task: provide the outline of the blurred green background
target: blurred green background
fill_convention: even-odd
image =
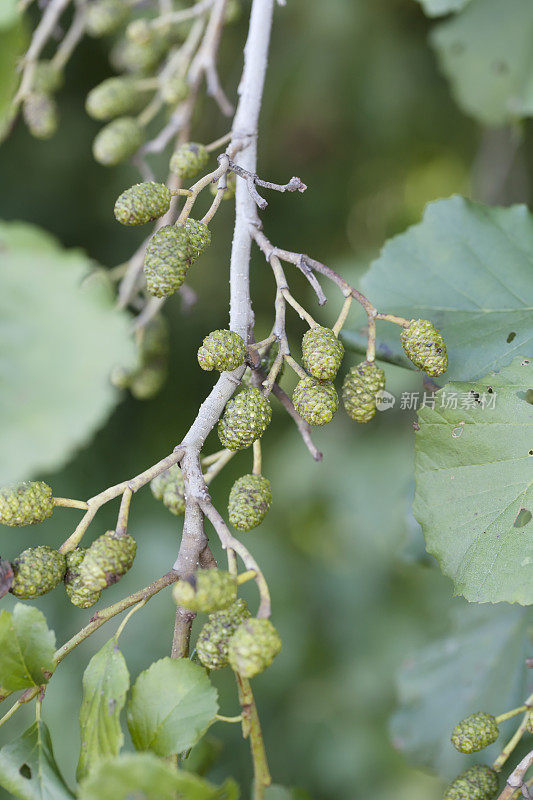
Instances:
[[[264,569],[273,595],[273,618],[285,641],[281,657],[255,684],[273,776],[278,783],[305,787],[315,800],[431,800],[440,796],[441,781],[411,769],[389,740],[386,722],[395,702],[394,671],[422,644],[447,630],[450,609],[464,604],[426,555],[420,531],[410,511],[413,489],[413,413],[396,409],[379,415],[370,426],[356,426],[342,413],[314,438],[324,452],[323,464],[314,464],[287,416],[276,406],[273,424],[264,440],[264,472],[273,481],[274,507],[261,528],[246,539]],[[457,109],[426,39],[431,25],[415,0],[290,0],[286,8],[277,7],[259,145],[261,175],[278,182],[298,174],[310,188],[303,196],[271,194],[263,219],[268,238],[287,249],[302,250],[336,267],[356,282],[385,239],[419,219],[426,202],[458,192],[483,199],[527,200],[528,163],[522,154],[502,186],[492,171],[494,149],[505,152],[511,137],[507,131],[486,133]],[[0,149],[0,218],[28,220],[52,233],[66,246],[83,248],[99,263],[109,268],[126,260],[145,233],[121,228],[111,215],[115,197],[138,178],[133,167],[106,169],[95,164],[89,150],[98,125],[86,116],[82,103],[89,89],[110,74],[105,43],[85,39],[69,65],[67,83],[60,95],[61,131],[50,142],[36,142],[19,123]],[[59,473],[43,475],[57,495],[85,498],[157,461],[181,439],[213,379],[198,369],[195,349],[207,331],[228,325],[228,268],[232,226],[232,204],[225,204],[212,225],[213,245],[190,277],[200,299],[191,313],[183,314],[177,297],[164,310],[173,331],[169,380],[158,398],[142,403],[125,394],[105,426]],[[132,572],[105,593],[106,605],[165,572],[175,560],[181,524],[144,490],[135,498],[131,529],[140,546]],[[47,693],[43,711],[52,731],[58,761],[72,782],[77,759],[81,676],[88,659],[117,626],[111,622],[72,654],[58,670]],[[130,622],[121,642],[132,677],[170,650],[174,603],[164,592]],[[210,732],[223,748],[209,774],[216,780],[233,773],[242,784],[245,799],[250,775],[249,752],[236,726],[218,724]],[[34,542],[58,545],[76,524],[78,512],[65,510],[36,530],[0,531],[0,551],[7,559]],[[92,612],[75,609],[58,590],[38,602],[61,643],[87,622]],[[274,281],[262,258],[255,254],[251,265],[258,338],[271,327]],[[224,34],[220,73],[231,98],[240,73],[247,14]],[[212,486],[213,501],[223,510],[234,478],[251,468],[251,454],[243,452],[225,469]],[[205,142],[225,133],[227,124],[206,99],[200,106],[194,138]],[[301,276],[287,272],[295,293],[322,322],[332,321],[341,303],[332,291],[327,309],[320,311]],[[394,393],[421,388],[418,375],[386,365],[388,389]],[[222,714],[238,713],[230,674],[213,678],[222,690]],[[95,536],[114,524],[114,504],[101,510],[93,527]],[[2,743],[23,730],[25,710],[2,728]],[[295,348],[304,329],[299,319],[290,315],[290,332]],[[154,162],[159,178],[166,178],[164,160]],[[206,452],[217,449],[216,436],[210,437]]]

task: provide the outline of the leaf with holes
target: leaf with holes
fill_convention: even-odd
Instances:
[[[390,727],[393,744],[417,766],[434,770],[444,777],[451,778],[466,769],[465,756],[454,749],[450,741],[451,732],[455,724],[470,713],[483,710],[496,715],[521,704],[527,693],[527,671],[525,660],[530,651],[531,640],[528,631],[528,613],[523,609],[501,605],[496,607],[470,606],[463,602],[453,611],[451,632],[412,655],[400,669],[397,676],[398,707],[392,718]],[[483,762],[493,761],[516,726],[516,720],[511,720],[502,727],[500,739],[488,750],[483,752]]]
[[[50,798],[54,800],[69,800],[74,797],[64,780],[55,761],[50,735],[47,726],[39,720],[25,731],[20,738],[0,749],[0,786],[21,800],[43,800]]]
[[[81,751],[77,771],[78,781],[86,776],[102,758],[118,755],[124,739],[120,724],[120,714],[124,706],[129,685],[129,674],[124,657],[118,648],[114,636],[90,660],[83,677],[83,696],[80,714]]]
[[[5,610],[0,612],[0,700],[8,696],[11,692],[41,685],[47,681],[54,670],[55,635],[47,626],[45,616],[36,608],[17,603],[12,613]]]
[[[198,741],[212,723],[218,710],[217,691],[212,685],[203,668],[185,659],[178,660],[167,657],[156,662],[140,674],[133,688],[128,707],[128,725],[136,750],[150,750],[160,756],[166,756],[189,749]]]
[[[528,0],[506,0],[503,14],[501,0],[477,0],[469,3],[459,15],[438,25],[431,37],[443,71],[450,81],[456,100],[465,112],[487,125],[500,125],[533,115],[533,73],[531,65],[531,42],[533,35],[533,4]]]
[[[129,330],[129,315],[115,308],[112,288],[101,272],[94,272],[94,263],[80,250],[64,250],[55,239],[37,227],[20,222],[2,223],[0,227],[0,272],[2,276],[2,291],[0,295],[0,459],[0,483],[31,477],[36,471],[57,469],[82,445],[107,418],[119,396],[109,381],[110,370],[117,364],[129,365],[135,362],[135,350]]]
[[[420,430],[416,433],[416,491],[413,512],[422,526],[428,551],[435,555],[444,573],[454,580],[456,591],[470,601],[533,603],[533,523],[531,517],[533,506],[533,408],[530,388],[533,384],[533,365],[529,359],[518,358],[500,373],[490,373],[474,384],[451,383],[435,395],[435,408],[425,407],[419,413]]]
[[[421,222],[388,241],[362,281],[363,291],[382,312],[394,313],[405,317],[429,319],[442,331],[448,349],[449,365],[443,380],[473,380],[491,370],[506,366],[518,353],[531,354],[533,347],[533,283],[531,276],[533,257],[533,217],[525,206],[506,208],[492,208],[456,196],[429,204]],[[402,353],[398,326],[378,321],[378,339],[384,342],[392,353]]]
[[[127,754],[101,762],[90,776],[81,783],[79,795],[79,800],[130,800],[138,797],[144,800],[175,800],[180,797],[189,800],[238,800],[239,792],[235,783],[230,778],[220,787],[214,786],[198,776],[177,770],[150,753]]]

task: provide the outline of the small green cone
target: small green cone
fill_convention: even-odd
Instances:
[[[189,257],[194,262],[207,248],[211,242],[211,233],[205,224],[193,219],[188,218],[183,226],[187,240],[189,251]]]
[[[378,392],[383,390],[385,386],[385,373],[373,363],[365,361],[351,368],[344,379],[342,394],[343,403],[346,411],[351,418],[360,423],[369,422],[374,416],[376,412],[376,396]]]
[[[406,355],[415,365],[432,377],[439,376],[447,370],[448,364],[446,345],[442,336],[429,320],[413,319],[402,331],[400,337]]]
[[[117,582],[132,566],[136,551],[136,542],[131,536],[127,535],[118,538],[114,536],[114,531],[108,531],[93,542],[88,549],[83,560],[79,566],[79,579],[87,589],[96,592],[101,590]]]
[[[136,76],[151,76],[162,60],[168,48],[165,39],[154,32],[151,40],[146,43],[138,43],[126,37],[120,38],[113,47],[110,54],[110,62],[116,71],[129,73]]]
[[[246,350],[244,341],[240,335],[233,331],[227,330],[217,330],[210,333],[204,338],[202,346],[199,348],[197,356],[200,367],[204,370],[209,371],[215,369],[219,371],[231,371],[244,364]]]
[[[189,94],[189,86],[186,80],[179,74],[175,74],[166,79],[161,86],[160,91],[162,100],[168,105],[175,106],[187,98]]]
[[[183,283],[190,265],[188,238],[183,226],[167,225],[159,229],[152,238],[147,248],[144,267],[144,272],[148,291],[155,297],[167,297],[173,294]]]
[[[308,330],[305,334],[302,341],[302,350],[304,365],[309,373],[314,377],[323,380],[334,380],[341,364],[344,353],[344,347],[331,329],[317,326]]]
[[[52,495],[52,489],[45,483],[41,481],[26,481],[0,488],[0,524],[11,526],[22,526],[40,523],[52,515],[54,508],[54,501]]]
[[[456,725],[452,733],[451,742],[458,751],[464,753],[472,753],[481,750],[493,743],[498,738],[499,732],[498,725],[494,716],[485,712],[476,712],[463,720]]]
[[[241,531],[247,532],[260,525],[270,508],[272,501],[271,485],[269,480],[261,475],[249,474],[241,477],[234,483],[231,489],[228,502],[229,520],[232,526]]]
[[[293,402],[298,414],[311,426],[321,426],[330,422],[338,409],[338,397],[334,385],[328,381],[322,381],[312,377],[306,377],[299,381],[293,393]]]
[[[201,630],[196,643],[196,649],[198,657],[203,666],[211,670],[221,669],[228,665],[228,658],[229,640],[241,622],[251,617],[246,601],[239,598],[226,609],[210,614],[208,620],[204,625]]]
[[[261,437],[270,423],[272,414],[270,404],[261,391],[255,387],[244,389],[228,402],[218,425],[218,434],[222,445],[230,450],[235,451],[249,447],[255,440]]]
[[[189,179],[194,177],[204,168],[208,161],[208,152],[202,144],[190,142],[182,145],[174,152],[170,160],[170,171],[183,179]]]
[[[215,569],[198,569],[195,574],[188,579],[178,581],[173,590],[173,596],[176,604],[191,611],[208,613],[222,610],[234,603],[237,597],[237,579],[227,571]]]
[[[87,4],[85,21],[87,34],[97,38],[113,34],[124,24],[130,14],[130,8],[125,0],[93,0],[93,2]]]
[[[242,677],[248,679],[264,671],[272,662],[281,650],[282,644],[278,633],[270,621],[266,619],[251,618],[241,623],[230,640],[228,656],[232,669]]]
[[[459,777],[450,784],[444,794],[443,800],[488,800],[488,799],[481,789],[462,777]]]
[[[135,185],[126,190],[118,197],[114,207],[114,214],[117,221],[124,225],[134,226],[145,224],[161,217],[169,210],[172,194],[166,185],[150,181],[146,181]]]
[[[122,77],[113,77],[105,80],[96,86],[88,93],[85,104],[86,111],[93,119],[105,121],[139,110],[146,94],[138,90],[136,81],[132,78]]]
[[[185,486],[182,472],[179,466],[175,464],[157,476],[151,481],[150,485],[152,493],[155,499],[162,501],[166,508],[173,514],[177,516],[184,514],[185,510]]]
[[[58,125],[56,103],[53,97],[47,94],[32,92],[24,99],[22,111],[24,120],[30,132],[35,138],[42,139],[47,139],[52,137],[56,133]]]
[[[144,132],[136,120],[131,117],[120,117],[107,124],[96,136],[93,143],[93,154],[96,161],[104,166],[114,166],[126,160],[135,154],[144,141]]]
[[[482,791],[484,800],[492,800],[498,792],[499,786],[498,776],[495,770],[487,765],[476,764],[469,768],[458,777],[468,781]]]
[[[53,65],[52,61],[42,60],[36,63],[34,69],[31,82],[31,91],[40,94],[52,94],[60,89],[64,82],[64,77],[62,71]]]
[[[11,562],[14,574],[14,579],[10,590],[12,594],[21,599],[32,599],[47,593],[62,581],[66,570],[66,561],[64,555],[46,545],[26,549]]]
[[[80,608],[88,608],[94,605],[100,597],[100,591],[92,591],[85,586],[80,578],[80,566],[88,549],[79,547],[74,550],[66,554],[66,573],[64,578],[65,588],[70,601],[76,606]]]

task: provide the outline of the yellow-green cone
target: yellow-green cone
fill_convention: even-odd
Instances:
[[[161,99],[168,105],[174,106],[186,99],[189,93],[189,86],[186,80],[180,75],[176,74],[169,77],[164,81],[160,89]]]
[[[47,139],[51,137],[55,134],[58,125],[57,116],[57,107],[54,99],[51,95],[43,93],[32,92],[25,98],[22,109],[24,120],[31,134],[36,138],[43,139]]]
[[[182,145],[174,152],[170,160],[170,171],[183,179],[187,179],[192,178],[206,166],[208,159],[208,152],[202,144],[190,142]]]
[[[153,479],[150,485],[153,496],[162,502],[171,513],[178,516],[183,514],[185,510],[185,488],[183,476],[180,468],[177,464],[172,466]]]
[[[93,154],[96,161],[105,166],[113,166],[126,160],[135,154],[144,141],[144,133],[138,122],[133,117],[120,117],[107,124],[96,136],[93,143]]]
[[[207,371],[215,369],[219,371],[230,371],[235,369],[244,363],[246,350],[244,341],[240,335],[233,331],[227,330],[217,330],[210,333],[204,338],[202,346],[199,348],[197,356],[200,367]]]
[[[53,514],[54,502],[52,495],[52,489],[45,483],[41,481],[26,481],[0,488],[0,524],[11,526],[24,526],[42,522]]]
[[[167,297],[173,294],[183,283],[190,265],[188,239],[182,226],[166,225],[159,229],[151,239],[146,252],[144,271],[148,291],[155,297]]]
[[[114,33],[124,24],[130,13],[130,8],[127,2],[123,0],[93,0],[93,2],[87,4],[85,20],[86,29],[88,34],[94,37],[100,37],[110,35]]]
[[[196,643],[196,649],[198,657],[203,666],[211,670],[221,669],[228,665],[228,658],[229,640],[237,628],[242,622],[251,617],[245,600],[239,598],[226,609],[210,614],[208,620],[202,628]]]
[[[94,119],[103,121],[112,119],[138,110],[143,101],[145,94],[137,89],[137,82],[131,78],[116,77],[107,79],[95,87],[88,93],[85,104],[86,112]]]
[[[309,376],[299,381],[293,393],[293,402],[296,409],[302,418],[312,426],[321,426],[330,422],[338,409],[338,397],[334,385],[328,381],[322,381]]]
[[[66,570],[66,561],[64,555],[46,545],[26,549],[16,558],[12,562],[14,578],[10,591],[17,597],[23,599],[31,599],[42,595],[50,591],[62,581]]]
[[[265,670],[272,662],[281,650],[282,644],[278,633],[270,621],[265,619],[250,618],[239,625],[229,643],[229,662],[233,670],[244,678],[251,678]]]
[[[65,588],[70,601],[76,606],[80,608],[88,608],[94,605],[100,597],[100,591],[94,591],[87,588],[80,577],[80,566],[87,552],[86,548],[79,547],[74,550],[66,554],[66,573],[64,578]]]
[[[336,376],[344,354],[344,347],[332,330],[321,326],[317,326],[306,331],[302,341],[302,352],[304,365],[311,376],[323,380],[333,380]]]
[[[485,712],[476,712],[463,720],[456,725],[452,733],[451,742],[458,751],[464,753],[470,753],[478,751],[490,745],[498,738],[499,732],[498,725],[494,716]]]
[[[180,606],[192,611],[208,613],[224,609],[236,601],[237,595],[237,582],[235,577],[226,571],[215,569],[200,569],[188,579],[181,580],[174,586],[173,595],[175,602]]]
[[[169,210],[172,194],[166,185],[150,181],[146,181],[135,185],[126,190],[120,195],[115,203],[114,210],[115,217],[121,224],[133,226],[140,225],[153,221],[164,215]]]
[[[83,560],[79,566],[79,577],[86,588],[95,592],[115,583],[131,568],[135,557],[136,549],[136,541],[129,535],[116,538],[113,531],[107,531],[92,543],[88,549]]]
[[[443,800],[493,800],[498,793],[499,785],[497,774],[493,769],[486,765],[473,765],[451,782],[445,792]]]
[[[244,389],[233,398],[228,401],[222,417],[218,425],[218,435],[223,446],[233,451],[247,448],[257,439],[262,436],[270,422],[272,413],[269,401],[256,386]]]
[[[365,423],[371,420],[376,412],[376,394],[385,388],[385,376],[383,370],[377,367],[374,362],[363,362],[350,369],[346,376],[343,384],[342,397],[345,410],[351,418],[360,423]]]
[[[415,365],[432,377],[439,376],[447,370],[448,362],[446,347],[443,337],[429,320],[412,319],[407,327],[403,328],[400,337],[406,355]]]
[[[51,63],[53,62],[46,60],[41,60],[36,63],[33,72],[31,82],[31,91],[41,94],[52,94],[62,87],[64,80],[63,72]]]
[[[272,501],[271,485],[269,480],[261,475],[247,474],[236,480],[231,489],[228,504],[229,522],[240,531],[247,532],[260,525],[270,508]]]

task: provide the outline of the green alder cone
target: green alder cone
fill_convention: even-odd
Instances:
[[[144,272],[148,291],[155,297],[167,297],[173,294],[183,283],[190,265],[188,239],[183,226],[166,225],[159,229],[151,239],[147,248],[144,267]]]
[[[144,43],[140,43],[127,38],[120,38],[111,50],[110,59],[112,66],[118,71],[138,75],[150,75],[159,65],[167,49],[167,44],[164,38],[154,32],[151,41]]]
[[[300,416],[311,426],[321,426],[330,422],[338,409],[338,396],[335,388],[331,382],[319,380],[309,376],[298,381],[293,394],[293,403]]]
[[[222,196],[222,200],[230,200],[235,197],[236,189],[236,175],[233,173],[226,173],[226,189]],[[216,195],[218,190],[218,182],[210,184],[210,191],[212,195]]]
[[[113,34],[125,23],[130,13],[130,9],[127,3],[122,0],[93,0],[93,2],[87,4],[86,15],[85,21],[87,33],[92,36],[97,38]]]
[[[251,387],[244,389],[228,402],[218,425],[218,434],[222,445],[230,450],[235,451],[246,448],[263,435],[271,420],[272,413],[269,401],[257,387]]]
[[[201,630],[196,643],[196,649],[198,657],[203,666],[211,670],[216,670],[228,666],[228,652],[230,639],[240,624],[251,616],[245,600],[239,598],[226,609],[210,614],[207,621]]]
[[[244,678],[251,678],[264,671],[281,651],[282,643],[278,633],[270,621],[266,619],[251,618],[239,625],[234,634],[230,639],[228,656],[230,665],[234,671]]]
[[[51,94],[58,90],[63,86],[64,78],[62,71],[56,67],[49,60],[41,60],[36,63],[34,69],[31,81],[31,90],[38,94]]]
[[[533,733],[533,712],[531,711],[527,713],[526,725],[526,729],[529,733]]]
[[[192,611],[208,613],[224,609],[236,601],[237,595],[237,579],[227,571],[215,569],[198,569],[194,575],[187,579],[179,581],[173,589],[173,596],[176,603],[180,606]]]
[[[494,769],[486,765],[476,764],[469,768],[458,777],[468,781],[477,787],[483,792],[484,800],[492,800],[498,792],[499,786],[498,776]]]
[[[79,566],[79,578],[86,588],[94,592],[99,591],[117,582],[132,566],[136,551],[136,542],[131,536],[127,535],[118,538],[114,536],[114,531],[107,531],[92,543],[88,549],[83,560]]]
[[[136,81],[130,78],[114,77],[105,80],[96,86],[88,93],[85,104],[86,112],[94,119],[103,121],[112,119],[139,110],[144,98],[144,93],[138,90]]]
[[[66,570],[66,560],[64,555],[46,545],[25,549],[12,563],[14,578],[10,591],[17,597],[21,599],[32,599],[47,593],[62,581]]]
[[[199,348],[197,356],[200,367],[204,370],[209,371],[215,369],[219,371],[231,371],[244,364],[246,350],[244,341],[240,335],[233,331],[227,330],[217,330],[210,333],[204,338],[202,346]]]
[[[486,794],[479,787],[467,780],[460,777],[453,781],[448,787],[444,795],[443,800],[489,800]]]
[[[70,600],[74,605],[80,608],[88,608],[94,605],[100,597],[100,591],[94,591],[87,588],[80,576],[80,566],[87,552],[86,548],[79,547],[74,550],[66,554],[66,573],[64,579],[65,589]]]
[[[485,712],[476,712],[463,720],[456,725],[452,733],[451,742],[458,751],[464,753],[470,753],[478,751],[490,745],[498,738],[499,732],[498,725],[494,716]]]
[[[133,20],[127,27],[126,32],[127,38],[139,44],[148,44],[152,39],[154,34],[148,20],[142,18]]]
[[[183,475],[179,466],[175,464],[157,476],[151,481],[150,485],[153,496],[158,500],[163,502],[166,508],[173,514],[177,516],[184,514],[185,510],[185,487]]]
[[[342,394],[343,403],[346,411],[351,418],[360,423],[369,422],[374,416],[376,412],[376,395],[378,391],[383,391],[385,384],[385,373],[372,362],[370,363],[365,361],[351,368],[344,379]]]
[[[123,192],[115,202],[114,211],[115,218],[122,224],[132,226],[141,225],[155,220],[164,215],[169,210],[172,194],[166,185],[150,181],[136,184]]]
[[[308,330],[302,340],[302,350],[304,365],[309,373],[316,378],[324,380],[333,380],[336,376],[344,354],[344,347],[331,329],[318,326]]]
[[[272,501],[271,485],[269,480],[261,475],[248,474],[239,478],[233,485],[230,492],[228,506],[229,520],[232,525],[240,531],[247,532],[260,525],[270,508]]]
[[[96,136],[93,143],[93,156],[98,163],[107,166],[114,166],[126,160],[135,154],[144,141],[144,133],[141,127],[133,117],[120,117],[107,124]]]
[[[205,224],[193,219],[188,218],[184,224],[179,226],[183,228],[186,236],[191,263],[197,259],[207,248],[211,242],[211,233]]]
[[[192,178],[205,167],[208,161],[209,154],[203,145],[198,143],[190,142],[182,145],[172,154],[170,161],[170,171],[183,179],[188,179]]]
[[[429,320],[413,320],[402,331],[400,337],[406,355],[415,365],[432,377],[439,376],[447,370],[448,364],[446,345],[442,336]]]
[[[168,105],[174,106],[186,99],[189,93],[189,86],[186,80],[180,75],[172,75],[163,82],[160,88],[160,94],[163,101]]]
[[[24,99],[22,111],[24,120],[30,132],[35,138],[44,139],[50,138],[56,133],[58,125],[57,112],[57,107],[54,98],[48,94],[42,93],[32,92]]]
[[[51,487],[41,481],[26,481],[0,488],[0,524],[11,526],[22,526],[40,523],[52,515],[54,508],[54,503]]]

